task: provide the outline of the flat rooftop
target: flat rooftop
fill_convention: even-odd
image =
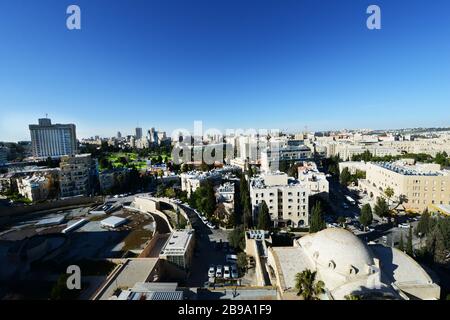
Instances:
[[[184,253],[188,247],[193,235],[193,230],[175,230],[170,236],[165,246],[161,252],[161,254],[165,255],[176,254],[184,254]]]
[[[99,298],[99,300],[107,300],[113,295],[117,288],[122,288],[122,289],[135,287],[136,283],[142,283],[147,281],[156,265],[159,259],[157,258],[135,258],[126,260],[123,265],[121,270],[113,276],[114,278],[109,281],[108,285],[104,288],[102,293]]]
[[[404,175],[409,176],[441,176],[445,175],[445,171],[433,169],[425,164],[408,165],[400,163],[394,162],[376,162],[374,164],[385,169]]]
[[[112,227],[116,227],[125,224],[128,220],[125,218],[123,218],[115,216],[111,216],[101,221],[101,225]]]
[[[272,247],[273,252],[276,259],[276,263],[279,264],[281,270],[280,275],[282,280],[282,284],[286,287],[283,289],[295,289],[295,277],[297,273],[301,272],[306,269],[314,269],[314,267],[311,263],[310,259],[306,255],[300,247]]]

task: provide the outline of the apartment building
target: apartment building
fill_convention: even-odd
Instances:
[[[298,180],[305,185],[309,192],[309,195],[320,195],[322,198],[327,199],[329,198],[329,183],[325,174],[325,173],[321,172],[317,169],[317,165],[313,162],[303,162],[298,168]]]
[[[60,167],[61,172],[60,181],[60,189],[61,197],[87,196],[92,192],[92,178],[97,170],[95,163],[92,159],[90,154],[82,154],[80,155],[65,156],[61,158]]]
[[[73,124],[52,124],[50,119],[44,118],[38,120],[38,125],[33,124],[29,125],[32,144],[32,153],[34,157],[56,157],[64,155],[69,155],[76,154],[78,151],[76,136],[76,126]]]
[[[274,226],[284,226],[301,227],[309,225],[308,201],[309,193],[305,185],[295,179],[291,178],[286,174],[277,172],[278,173],[267,173],[250,180],[250,193],[253,217],[256,222],[260,205],[265,201],[268,207]]]
[[[266,172],[275,171],[279,169],[279,165],[281,161],[292,162],[301,161],[311,159],[312,155],[311,149],[309,147],[302,145],[287,145],[280,147],[269,147],[261,151],[261,171]]]
[[[17,186],[19,194],[28,199],[34,202],[41,200],[46,200],[49,194],[50,186],[50,181],[44,176],[35,175],[31,176],[22,177],[17,179]]]
[[[432,164],[416,163],[411,159],[406,159],[395,162],[366,163],[366,179],[361,181],[360,187],[366,191],[371,192],[376,196],[383,196],[385,188],[389,187],[394,190],[394,198],[398,199],[400,195],[407,196],[408,202],[404,204],[405,208],[412,211],[420,212],[429,207],[435,205],[450,205],[450,171],[446,170],[442,170],[438,164]]]

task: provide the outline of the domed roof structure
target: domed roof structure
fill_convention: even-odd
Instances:
[[[374,260],[371,252],[368,248],[359,238],[349,231],[339,228],[328,228],[317,233],[305,236],[298,240],[300,244],[308,254],[308,255],[317,265],[318,269],[333,270],[333,272],[347,276],[369,274],[370,272],[370,267],[374,265]]]

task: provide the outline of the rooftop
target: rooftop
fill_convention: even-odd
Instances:
[[[193,236],[193,230],[175,230],[171,235],[167,241],[165,246],[161,252],[162,255],[184,254]]]
[[[404,162],[399,161],[395,162],[377,162],[373,164],[383,168],[403,175],[412,176],[440,176],[448,174],[446,171],[438,169],[436,168],[440,165],[430,164],[417,164],[411,165]]]

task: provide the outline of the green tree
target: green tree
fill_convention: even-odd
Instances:
[[[415,230],[416,235],[421,236],[427,235],[429,233],[430,229],[430,215],[427,209],[425,209],[422,214]]]
[[[321,206],[321,204],[318,200],[312,208],[311,213],[310,231],[308,232],[313,233],[318,232],[326,228],[326,225],[324,221],[322,216],[323,214]]]
[[[259,207],[257,228],[260,230],[270,230],[272,224],[268,207],[265,201],[263,201],[261,205]]]
[[[390,199],[394,196],[394,191],[391,187],[387,187],[384,191],[384,193],[386,196],[388,200],[388,206],[389,204]]]
[[[413,244],[412,240],[413,242],[412,228],[409,228],[409,230],[407,240],[406,249],[406,253],[412,257],[413,256],[414,256]]]
[[[399,243],[398,248],[400,251],[404,251],[405,249],[404,242],[403,233],[401,233],[401,235]]]
[[[348,186],[352,178],[348,168],[344,168],[340,174],[340,178],[339,176],[340,183],[344,186]]]
[[[247,180],[246,180],[244,175],[242,175],[240,179],[240,187],[241,205],[243,217],[244,227],[247,229],[252,227],[253,225],[252,213],[251,206],[249,188]]]
[[[376,203],[374,207],[374,213],[380,217],[386,217],[390,215],[390,212],[389,207],[384,198],[380,197],[377,197]]]
[[[361,211],[361,215],[359,219],[361,224],[363,225],[366,230],[367,225],[368,226],[372,223],[373,219],[372,209],[370,205],[371,204],[366,204],[362,207]]]
[[[319,296],[325,292],[325,285],[323,281],[316,281],[316,271],[312,272],[311,270],[307,269],[299,273],[297,273],[295,277],[295,287],[297,290],[297,295],[301,296],[305,300],[320,300]]]
[[[344,227],[346,222],[346,218],[343,216],[339,216],[337,220],[338,223],[343,227]]]
[[[248,262],[248,257],[246,253],[244,252],[239,252],[237,255],[237,264],[238,268],[241,272],[245,272],[247,270]]]
[[[229,233],[228,238],[229,243],[231,247],[235,248],[237,250],[241,251],[245,249],[245,240],[244,229],[242,225],[239,225],[239,226]]]

